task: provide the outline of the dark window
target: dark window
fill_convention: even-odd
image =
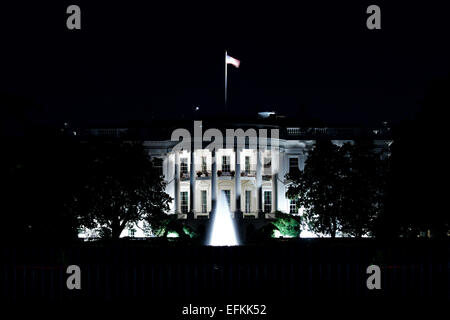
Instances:
[[[207,213],[207,192],[206,190],[202,190],[201,193],[201,205],[202,213]]]
[[[298,157],[291,157],[293,158],[289,158],[289,171],[291,172],[293,170],[299,170],[298,161]]]
[[[200,171],[204,172],[207,172],[207,161],[206,156],[202,156],[202,168],[201,166],[202,170]]]
[[[187,213],[188,211],[188,192],[181,192],[181,212],[183,213]]]
[[[245,211],[246,213],[250,213],[251,211],[251,192],[250,190],[246,190],[245,193]]]
[[[163,175],[163,159],[161,158],[153,158],[153,164],[155,169],[158,173],[159,175]]]
[[[188,174],[188,159],[186,158],[181,158],[180,161],[181,162],[180,169],[180,173],[183,175]]]
[[[290,199],[290,208],[289,212],[293,214],[297,214],[298,213],[297,200],[295,199]]]
[[[264,191],[264,212],[266,213],[270,213],[272,208],[272,192],[270,191]]]
[[[250,171],[250,158],[251,157],[247,156],[245,158],[245,172],[248,174]]]
[[[230,156],[222,156],[222,172],[230,172]]]

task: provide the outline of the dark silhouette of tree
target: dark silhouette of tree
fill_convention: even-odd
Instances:
[[[338,231],[345,235],[360,237],[364,235],[373,235],[377,219],[383,213],[386,193],[387,160],[381,157],[388,154],[387,150],[376,151],[373,141],[367,140],[358,140],[353,143],[346,143],[341,146],[334,145],[331,141],[323,140],[318,140],[315,146],[307,158],[304,171],[293,171],[286,177],[292,181],[288,189],[287,196],[299,200],[299,204],[304,207],[302,222],[308,225],[311,231],[329,235],[334,238]]]
[[[148,221],[148,228],[151,233],[159,237],[167,237],[169,233],[173,232],[177,234],[181,238],[194,238],[198,237],[198,235],[193,228],[188,225],[184,224],[175,214],[171,214],[173,215],[159,216],[157,218],[153,217]]]
[[[352,144],[346,144],[341,148],[341,152],[348,161],[347,165],[342,169],[346,169],[344,184],[343,213],[340,219],[340,230],[343,234],[358,237],[365,235],[373,235],[376,220],[384,209],[384,200],[386,188],[387,160],[382,158],[388,154],[387,150],[376,151],[373,141],[369,140],[357,140]]]
[[[291,181],[287,193],[288,198],[293,199],[298,199],[300,205],[304,207],[303,220],[308,226],[311,231],[318,233],[327,234],[334,238],[339,228],[339,222],[343,210],[344,188],[344,175],[346,171],[346,160],[343,156],[338,147],[328,140],[317,140],[316,144],[310,153],[305,163],[304,171],[289,173],[286,177]]]
[[[166,213],[169,209],[170,196],[164,192],[165,183],[158,170],[154,168],[153,162],[149,157],[141,143],[114,141],[110,142],[91,142],[86,144],[88,158],[86,160],[86,173],[82,187],[75,195],[71,204],[79,220],[80,225],[89,228],[101,227],[103,237],[119,238],[124,228],[142,220],[153,221],[157,224],[166,217]]]
[[[446,139],[448,127],[448,119],[447,114],[450,107],[450,81],[448,77],[433,82],[428,90],[421,109],[415,120],[402,123],[399,127],[395,128],[392,149],[391,168],[385,214],[381,216],[378,222],[377,233],[379,237],[416,237],[422,234],[431,237],[445,237],[449,230],[449,214],[445,211],[447,195],[446,178],[447,157]]]

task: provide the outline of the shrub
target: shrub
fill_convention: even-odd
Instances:
[[[282,236],[289,237],[299,237],[301,231],[300,228],[300,217],[289,214],[286,214],[281,212],[277,212],[276,215],[276,220],[272,222],[271,222],[280,233]]]

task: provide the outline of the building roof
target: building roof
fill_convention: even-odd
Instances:
[[[192,133],[194,129],[194,121],[201,121],[202,133],[211,128],[215,128],[224,131],[227,129],[236,129],[240,128],[245,130],[252,128],[257,130],[262,129],[278,129],[280,138],[289,140],[308,139],[355,139],[360,138],[377,139],[390,139],[391,135],[390,129],[385,122],[378,127],[366,127],[347,125],[343,125],[337,126],[332,124],[328,125],[322,123],[306,122],[301,119],[288,118],[275,114],[271,114],[266,117],[251,118],[237,117],[204,118],[199,120],[191,119],[176,119],[154,120],[147,122],[133,123],[129,123],[125,125],[109,126],[98,126],[75,129],[80,137],[93,136],[115,138],[123,138],[141,140],[170,140],[173,131],[180,128],[186,129]]]

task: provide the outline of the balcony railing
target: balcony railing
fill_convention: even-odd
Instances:
[[[256,175],[256,170],[243,170],[245,171],[241,171],[241,177],[255,177]]]
[[[196,171],[196,177],[199,179],[203,179],[212,177],[211,176],[211,171],[209,170],[205,170],[207,171]]]
[[[180,175],[180,180],[189,180],[190,178],[190,172],[188,171],[183,171],[185,172],[181,172]]]
[[[212,170],[208,170],[206,171],[196,171],[195,176],[198,179],[211,178],[212,174]],[[228,177],[235,177],[235,172],[234,170],[223,172],[225,171],[217,170],[217,176]],[[242,171],[241,172],[241,177],[256,177],[256,170],[244,170]],[[189,180],[190,178],[190,171],[185,171],[181,173],[180,174],[180,179],[183,180]],[[268,175],[269,177],[270,179],[270,175]]]
[[[226,171],[218,170],[217,173],[218,177],[222,176],[223,177],[234,177],[235,175],[235,171]]]

